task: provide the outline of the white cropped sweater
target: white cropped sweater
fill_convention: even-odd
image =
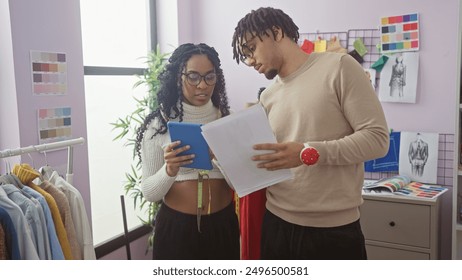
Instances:
[[[154,202],[161,200],[168,192],[175,181],[197,180],[198,176],[198,170],[190,168],[180,168],[177,176],[171,177],[166,173],[166,165],[164,161],[164,154],[163,147],[171,142],[169,132],[151,137],[155,132],[155,128],[159,128],[159,119],[154,119],[147,127],[141,144],[142,176],[141,189],[144,196],[147,201]],[[217,119],[219,115],[219,111],[210,100],[206,105],[200,106],[195,106],[184,103],[182,103],[184,111],[183,122],[206,124]],[[224,178],[218,167],[214,164],[213,168],[208,174],[210,179],[222,179]],[[171,121],[178,121],[178,119],[171,119]]]

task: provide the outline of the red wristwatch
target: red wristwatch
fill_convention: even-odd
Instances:
[[[313,165],[317,162],[319,158],[319,154],[317,150],[306,143],[304,143],[304,145],[305,147],[301,150],[300,155],[300,159],[303,164],[308,165]]]

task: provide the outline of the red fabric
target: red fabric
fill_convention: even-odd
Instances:
[[[260,250],[261,228],[266,200],[266,189],[262,189],[239,199],[240,224],[241,236],[241,259],[246,260],[256,260],[260,259]]]

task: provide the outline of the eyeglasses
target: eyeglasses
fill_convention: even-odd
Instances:
[[[187,73],[182,73],[182,75],[186,76],[186,79],[188,83],[192,86],[197,86],[201,83],[202,79],[203,79],[208,86],[211,86],[215,84],[217,80],[217,74],[213,72],[208,73],[204,75],[202,75],[196,72],[189,72]]]
[[[250,59],[253,59],[255,48],[255,46],[250,47],[245,44],[241,45],[241,53],[242,53],[240,57],[241,62],[248,66],[251,66]]]

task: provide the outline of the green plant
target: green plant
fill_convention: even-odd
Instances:
[[[138,127],[143,124],[145,116],[157,108],[158,106],[156,95],[160,85],[158,78],[159,73],[163,70],[169,54],[160,52],[159,45],[155,50],[151,51],[146,58],[147,68],[142,75],[138,75],[139,80],[132,86],[135,88],[141,85],[146,85],[148,89],[147,94],[140,99],[134,98],[136,102],[136,109],[129,114],[123,117],[119,117],[116,122],[111,123],[113,130],[119,131],[117,135],[112,141],[121,140],[125,141],[123,146],[131,148],[133,152],[132,156],[133,162],[129,171],[125,173],[126,180],[123,186],[125,192],[134,202],[134,207],[144,211],[148,217],[138,217],[144,225],[153,226],[154,219],[160,205],[158,202],[154,203],[146,201],[140,189],[141,177],[141,162],[135,150],[136,134]],[[152,246],[153,234],[151,234],[148,241],[149,248]]]

